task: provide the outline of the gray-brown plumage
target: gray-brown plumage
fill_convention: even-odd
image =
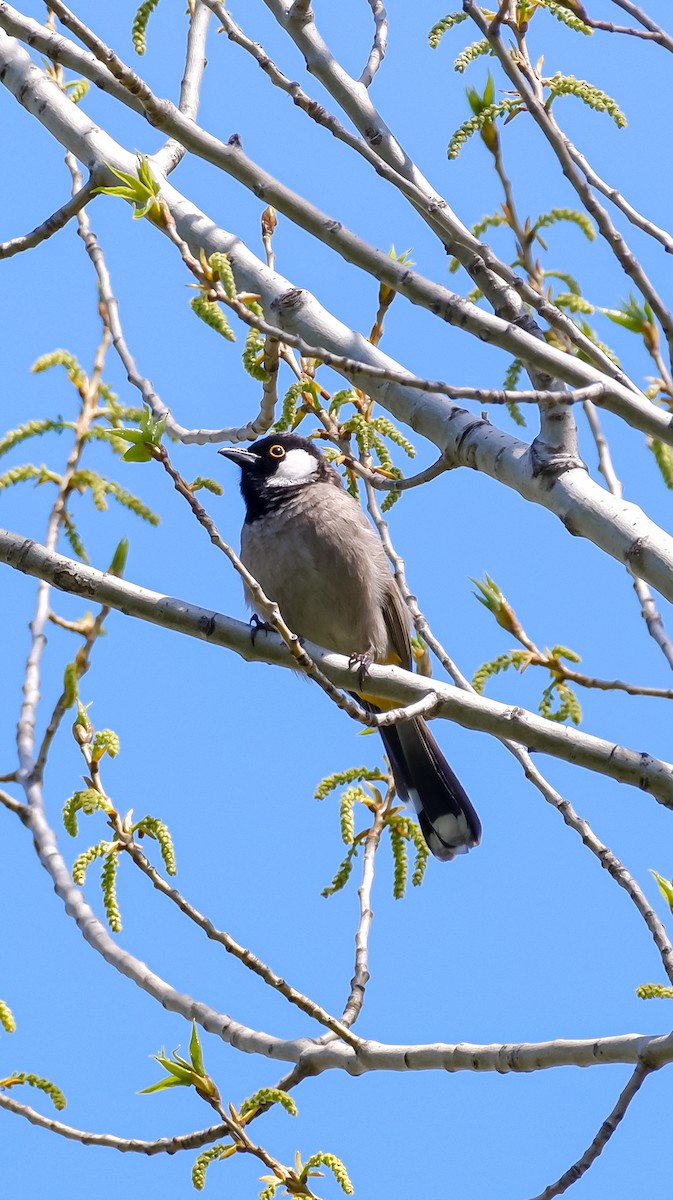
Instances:
[[[326,462],[313,443],[293,434],[278,434],[259,440],[248,450],[232,448],[220,452],[241,467],[241,487],[247,510],[241,538],[241,559],[271,599],[277,602],[288,625],[304,638],[349,657],[362,656],[376,662],[394,662],[411,670],[410,616],[391,573],[381,543],[357,502],[343,489],[338,473]],[[467,796],[422,718],[380,729],[400,798],[413,803],[425,838],[433,854],[445,861],[479,843],[480,822]]]

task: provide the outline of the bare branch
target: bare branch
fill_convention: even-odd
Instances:
[[[586,536],[667,596],[673,597],[673,546],[672,541],[634,506],[614,500],[578,469],[564,469],[562,463],[551,487],[545,461],[540,462],[530,448],[470,414],[426,394],[421,403],[418,394],[399,385],[372,383],[369,393],[398,418],[435,443],[449,462],[474,466],[556,513],[574,534]],[[198,250],[228,252],[240,289],[260,294],[263,307],[276,315],[279,323],[338,353],[347,350],[354,359],[387,366],[391,361],[376,348],[331,317],[308,293],[292,288],[287,281],[272,273],[234,236],[218,228],[167,184],[162,190],[163,199],[169,204],[181,236]],[[135,160],[89,122],[31,62],[20,46],[0,33],[0,55],[4,62],[3,82],[39,120],[46,121],[52,131],[86,162],[111,164],[132,171]],[[611,381],[610,386],[632,421],[635,408],[638,422],[666,442],[673,442],[670,417],[648,401],[638,399],[628,389]],[[556,374],[578,374],[569,381],[580,386],[595,381],[595,372],[575,358],[552,350],[518,331],[505,339],[515,354],[526,337],[525,357],[530,357],[528,342],[534,343],[542,369],[550,366],[548,354],[566,361]],[[493,323],[500,329],[499,319],[475,308],[475,331],[488,340]],[[391,259],[384,255],[386,281],[396,290],[409,290]],[[444,305],[444,292],[432,286],[427,297],[442,317],[450,316],[452,302]],[[470,326],[474,314],[461,308],[460,322]],[[409,294],[418,294],[417,279]]]
[[[373,822],[366,835],[361,881],[358,891],[359,911],[359,919],[355,935],[355,967],[348,999],[344,1008],[342,1020],[345,1025],[352,1026],[358,1018],[364,1002],[366,986],[369,980],[369,957],[368,944],[373,916],[371,901],[375,870],[375,859],[383,828],[385,813],[384,808],[377,808]]]
[[[502,736],[498,738],[521,766],[527,779],[538,789],[546,801],[558,811],[567,825],[574,830],[618,885],[626,891],[649,930],[660,954],[663,966],[669,978],[673,983],[673,947],[664,927],[638,884],[614,853],[600,841],[589,824],[577,814],[573,807],[548,781],[534,764],[529,753],[521,744]],[[435,636],[408,585],[404,561],[394,548],[387,523],[382,516],[369,486],[367,490],[369,512],[376,526],[384,548],[394,570],[398,584],[414,620],[415,628],[461,690],[474,694],[474,689]]]
[[[33,248],[49,238],[62,228],[87,205],[92,198],[93,181],[89,180],[70,200],[29,233],[0,244],[0,259],[8,258],[23,251]]]
[[[102,1146],[115,1149],[123,1153],[131,1152],[152,1156],[163,1153],[170,1155],[180,1151],[197,1149],[221,1139],[226,1134],[226,1127],[221,1124],[202,1130],[169,1138],[161,1138],[151,1141],[123,1138],[110,1134],[101,1134],[79,1130],[40,1113],[28,1106],[20,1103],[11,1096],[0,1091],[0,1108],[20,1116],[33,1125],[46,1129],[67,1139],[86,1145]]]
[[[197,115],[200,97],[200,89],[206,63],[205,53],[210,14],[209,9],[199,0],[195,0],[191,11],[187,44],[184,75],[182,80],[178,108],[185,117],[195,120]],[[152,160],[161,173],[167,175],[179,164],[185,153],[185,149],[176,139],[171,138],[152,156]]]
[[[660,243],[668,253],[673,253],[673,237],[666,231],[644,216],[632,205],[622,195],[615,187],[605,182],[595,171],[584,156],[559,128],[558,133],[564,144],[569,155],[583,173],[588,183],[612,202],[627,218],[632,224]]]
[[[600,1128],[591,1144],[580,1158],[553,1184],[546,1188],[533,1200],[552,1200],[563,1193],[581,1178],[597,1159],[625,1116],[628,1108],[646,1078],[651,1072],[650,1068],[639,1063],[636,1067],[628,1083],[621,1093],[615,1106]]]
[[[371,84],[384,59],[387,46],[388,28],[387,13],[381,0],[368,0],[373,16],[375,25],[374,38],[368,61],[358,81],[367,89]]]
[[[248,949],[240,945],[230,934],[215,927],[212,922],[187,901],[177,889],[171,886],[151,864],[136,844],[128,844],[125,848],[136,864],[152,883],[154,887],[169,899],[195,924],[202,929],[209,939],[221,945],[234,957],[290,1002],[311,1018],[330,1030],[355,1050],[361,1044],[361,1040],[346,1027],[351,1023],[342,1018],[340,1022],[319,1005],[290,985]]]
[[[643,40],[655,42],[669,49],[673,49],[673,44],[668,46],[664,36],[658,33],[646,30],[617,25],[612,22],[593,18],[584,13],[582,19],[589,29],[611,33],[632,36]]]
[[[528,111],[550,144],[563,169],[564,174],[576,191],[586,209],[594,218],[601,233],[625,272],[633,281],[651,306],[659,321],[673,354],[673,315],[669,311],[623,237],[613,224],[607,211],[596,199],[591,189],[577,171],[568,141],[548,109],[540,100],[526,75],[509,53],[498,35],[491,32],[491,26],[474,0],[465,0],[464,9],[476,24],[483,37],[487,38],[505,73],[522,98]]]
[[[650,590],[646,583],[631,572],[633,580],[633,586],[641,607],[641,612],[649,634],[658,644],[669,664],[673,669],[673,645],[666,632],[662,619]],[[599,419],[592,402],[589,400],[584,403],[585,414],[595,441],[599,457],[599,468],[605,479],[610,492],[618,498],[622,497],[623,491],[621,482],[615,473],[608,444],[603,433]]]
[[[667,49],[673,52],[673,38],[668,34],[658,25],[638,6],[631,0],[611,0],[615,5],[626,12],[636,20],[646,29],[656,34],[656,40]]]
[[[12,797],[9,793],[5,792],[4,789],[0,789],[0,803],[10,811],[18,816],[23,817],[25,810],[25,805],[21,802]]]
[[[546,719],[520,708],[468,694],[439,681],[431,681],[392,666],[373,665],[368,671],[367,690],[375,698],[405,704],[405,716],[409,706],[420,700],[427,705],[431,691],[437,698],[436,715],[453,720],[464,727],[504,737],[648,791],[665,807],[673,807],[673,765]],[[296,660],[282,643],[271,636],[258,637],[252,645],[249,626],[225,616],[150,591],[40,547],[25,537],[2,530],[0,534],[0,561],[29,575],[44,579],[61,589],[161,626],[234,650],[248,661],[264,661],[296,669]],[[307,654],[334,686],[349,690],[358,689],[358,668],[349,666],[347,659],[306,642]],[[355,718],[368,725],[367,715]]]
[[[74,884],[69,871],[58,849],[55,835],[44,817],[40,784],[26,781],[26,792],[31,812],[25,823],[31,832],[40,862],[50,876],[56,893],[63,903],[67,913],[75,922],[86,942],[112,966],[160,1003],[165,1009],[179,1014],[189,1021],[194,1020],[205,1029],[237,1049],[285,1061],[298,1061],[305,1041],[285,1041],[243,1025],[206,1004],[178,991],[113,939],[86,902],[80,888]]]
[[[650,590],[643,580],[633,575],[633,586],[640,604],[643,617],[650,635],[660,647],[669,664],[673,669],[673,644],[666,632],[661,615],[658,610],[653,596]]]

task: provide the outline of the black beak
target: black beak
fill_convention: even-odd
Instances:
[[[247,466],[252,466],[259,461],[259,456],[244,448],[234,447],[226,447],[217,452],[237,465],[242,469]]]

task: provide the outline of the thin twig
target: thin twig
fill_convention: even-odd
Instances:
[[[5,792],[4,789],[0,789],[0,803],[10,811],[18,816],[22,816],[25,811],[25,805],[21,802],[12,797],[9,793]]]
[[[152,1156],[163,1153],[171,1155],[177,1152],[197,1149],[217,1141],[226,1134],[226,1125],[220,1124],[206,1129],[168,1138],[161,1138],[151,1141],[118,1137],[112,1134],[95,1133],[77,1129],[40,1113],[30,1107],[19,1102],[5,1093],[0,1092],[0,1108],[20,1116],[33,1125],[46,1129],[65,1138],[82,1144],[112,1148],[123,1153],[136,1153]]]
[[[673,645],[667,633],[653,595],[647,584],[636,576],[633,576],[633,586],[641,608],[642,615],[650,635],[659,646],[672,669],[673,669]]]
[[[36,778],[41,779],[43,775],[50,748],[68,706],[68,696],[64,689],[57,701],[42,740],[35,764],[34,773]],[[79,649],[76,660],[77,670],[77,678],[80,679],[89,669],[91,652],[102,631],[104,623],[111,610],[107,607],[103,606],[94,620],[90,630],[86,634],[83,646]]]
[[[630,223],[660,243],[668,253],[673,252],[673,238],[669,232],[663,229],[642,214],[613,186],[602,179],[584,156],[565,135],[561,133],[567,150],[572,159],[584,174],[588,183],[608,199],[626,216]]]
[[[585,12],[581,19],[586,24],[589,29],[616,34],[632,36],[641,39],[655,42],[669,49],[673,49],[673,46],[667,46],[665,41],[660,34],[652,31],[639,29],[632,27],[617,25],[612,22],[597,19],[589,17]]]
[[[136,864],[152,883],[154,887],[169,899],[195,924],[202,929],[209,939],[220,944],[231,954],[304,1013],[330,1030],[347,1044],[356,1050],[361,1043],[361,1039],[350,1032],[344,1019],[340,1021],[308,997],[296,990],[248,949],[242,946],[227,932],[217,929],[209,919],[201,914],[177,889],[171,886],[151,864],[136,844],[130,842],[125,848]]]
[[[544,1189],[534,1200],[552,1200],[563,1193],[586,1173],[599,1156],[623,1119],[632,1101],[652,1069],[639,1063],[636,1067],[627,1084],[621,1093],[615,1106],[582,1156],[553,1184]]]
[[[659,321],[673,354],[673,317],[623,237],[614,225],[607,211],[598,201],[585,179],[579,174],[569,148],[571,144],[556,122],[552,114],[536,93],[535,87],[539,85],[539,79],[531,63],[526,61],[522,70],[519,64],[523,61],[520,57],[515,61],[499,36],[491,32],[491,26],[474,0],[465,0],[464,8],[491,46],[509,80],[517,90],[528,111],[550,144],[567,178],[576,191],[588,212],[593,216],[602,235],[625,272],[633,281],[651,306]]]
[[[93,181],[90,179],[60,208],[53,213],[43,222],[29,233],[0,244],[0,260],[11,257],[16,254],[35,247],[49,238],[67,224],[92,199]]]
[[[619,371],[607,356],[583,334],[566,314],[524,281],[507,265],[496,258],[489,246],[481,242],[461,223],[443,198],[434,190],[402,151],[369,100],[359,114],[357,101],[350,93],[361,93],[361,87],[350,81],[348,114],[364,135],[358,137],[345,128],[337,118],[303,90],[298,82],[284,75],[259,43],[247,37],[219,0],[203,0],[218,18],[228,37],[252,56],[273,84],[286,92],[306,115],[364,158],[380,176],[399,190],[446,245],[447,251],[456,255],[470,275],[481,287],[485,282],[482,270],[475,265],[481,261],[486,270],[500,279],[579,349],[609,377],[617,377]],[[344,102],[343,84],[345,72],[329,58],[331,65],[327,70],[323,54],[319,62],[329,73],[320,72],[321,82],[327,86],[332,82],[331,92],[335,98]],[[300,48],[306,48],[300,38]]]
[[[373,823],[366,835],[361,880],[358,890],[359,912],[359,920],[355,935],[355,967],[349,996],[343,1011],[342,1022],[347,1026],[352,1026],[359,1016],[364,1002],[366,986],[370,978],[368,945],[373,913],[371,907],[371,900],[375,871],[375,859],[385,820],[386,806],[377,806]]]
[[[667,33],[657,24],[644,11],[631,0],[612,0],[613,3],[631,16],[636,20],[646,29],[657,34],[657,41],[667,49],[673,52],[673,38]]]
[[[618,858],[595,834],[590,826],[546,779],[534,764],[528,752],[521,744],[497,734],[502,744],[518,761],[527,777],[577,834],[615,881],[629,896],[651,934],[659,953],[668,978],[673,982],[673,947],[664,927],[638,884]],[[475,693],[472,686],[435,636],[415,597],[408,586],[404,561],[394,548],[387,523],[381,514],[372,491],[367,484],[368,508],[395,573],[396,580],[411,614],[417,631],[445,668],[458,688],[466,692]]]
[[[387,13],[381,0],[367,0],[372,11],[375,26],[373,42],[367,63],[360,77],[359,81],[364,87],[369,88],[384,59],[387,47],[388,29]]]

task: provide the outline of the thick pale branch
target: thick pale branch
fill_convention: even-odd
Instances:
[[[509,738],[536,749],[648,791],[667,807],[673,807],[673,765],[546,719],[515,706],[510,706],[463,692],[447,684],[417,676],[396,668],[374,665],[368,674],[368,691],[377,698],[409,705],[419,701],[428,702],[428,691],[436,698],[436,713],[468,728]],[[297,662],[278,639],[258,636],[253,646],[249,626],[222,615],[145,589],[44,549],[30,540],[3,530],[0,534],[0,560],[26,574],[46,580],[60,589],[156,624],[234,650],[247,660],[264,661],[289,667]],[[305,643],[311,659],[334,686],[352,691],[357,681],[357,668],[349,668],[347,659]]]
[[[219,0],[203,0],[219,19],[227,36],[253,56],[272,83],[287,93],[305,114],[366,160],[380,176],[399,190],[444,243],[448,252],[455,253],[461,263],[492,302],[499,315],[515,319],[524,315],[516,295],[559,330],[610,378],[624,378],[605,353],[581,333],[569,316],[531,287],[509,267],[495,257],[490,247],[480,241],[462,224],[443,198],[425,179],[407,157],[371,105],[369,97],[364,100],[361,84],[348,76],[351,105],[345,110],[363,136],[355,136],[328,110],[305,92],[296,81],[285,76],[260,45],[246,36]],[[321,80],[337,99],[342,96],[343,72],[328,54],[324,60],[319,54],[316,60],[322,71]],[[303,42],[303,31],[298,32],[299,41]]]
[[[533,449],[441,398],[373,379],[366,390],[395,416],[437,445],[448,463],[468,465],[486,473],[525,497],[554,511],[573,534],[588,538],[673,600],[673,540],[647,519],[639,508],[610,497],[580,469],[563,470],[559,476]],[[309,293],[297,289],[269,269],[236,237],[219,228],[167,184],[161,192],[170,207],[181,237],[195,250],[228,252],[241,290],[260,293],[265,310],[275,318],[275,323],[318,345],[361,362],[399,369],[388,357],[327,313]],[[125,170],[133,170],[134,159],[88,119],[51,84],[16,43],[0,34],[0,57],[4,82],[49,130],[91,167],[106,162]],[[615,402],[617,384],[611,383],[611,407],[625,406],[624,411],[634,421],[634,403],[642,425],[653,423],[652,435],[673,442],[672,418],[646,401],[639,402],[627,388],[619,392],[619,406]],[[578,387],[597,379],[597,373],[572,357],[546,348],[546,352],[565,360],[564,374],[576,373]],[[516,354],[521,336],[538,348],[542,370],[551,364],[536,339],[516,331],[511,344]],[[478,332],[488,337],[486,326],[504,324],[495,317],[479,312]],[[389,274],[391,260],[385,256],[387,279],[394,289],[400,286],[397,267]],[[446,316],[448,311],[439,305],[439,315]]]
[[[435,315],[520,358],[547,380],[558,378],[576,387],[606,380],[604,376],[579,359],[548,346],[543,339],[527,331],[515,320],[505,320],[484,311],[447,289],[428,280],[370,246],[351,231],[282,184],[246,156],[237,141],[223,143],[188,120],[169,101],[156,99],[146,84],[115,57],[114,64],[107,49],[75,20],[58,0],[54,6],[64,20],[95,47],[134,95],[141,98],[144,111],[151,123],[174,136],[191,151],[231,175],[263,201],[270,204],[343,257]],[[86,150],[75,149],[72,144],[76,115],[54,129],[52,115],[44,113],[44,104],[32,102],[42,74],[32,67],[30,92],[25,87],[28,63],[24,63],[18,81],[13,70],[3,70],[3,81],[17,97],[89,166],[117,165],[118,154],[101,158],[91,126],[85,135],[87,120],[83,115],[79,133],[85,137]],[[610,379],[603,405],[651,435],[673,444],[670,417],[636,394],[628,382]],[[49,101],[52,108],[58,103],[50,88]],[[0,25],[3,21],[3,7],[0,3]],[[11,55],[18,67],[16,52]],[[43,86],[51,81],[42,79]]]
[[[194,5],[191,13],[185,61],[185,66],[178,107],[185,117],[195,120],[198,110],[201,84],[206,64],[205,56],[207,35],[211,12],[200,0],[194,0]],[[178,165],[185,153],[185,148],[172,137],[153,155],[153,162],[161,173],[167,175]]]

